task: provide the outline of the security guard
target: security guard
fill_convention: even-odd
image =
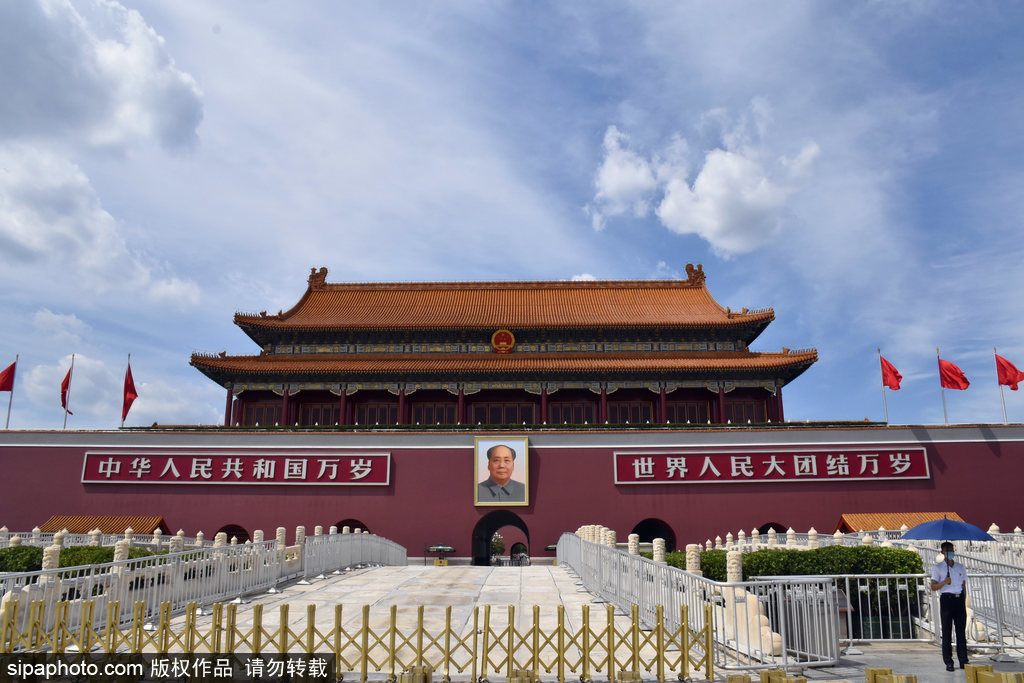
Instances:
[[[942,657],[948,671],[954,671],[951,641],[951,629],[955,625],[956,630],[957,656],[960,668],[964,669],[968,661],[966,641],[966,609],[967,577],[965,567],[955,560],[954,546],[950,541],[941,543],[941,550],[944,556],[943,560],[937,563],[933,569],[931,579],[931,590],[939,592],[942,641]]]

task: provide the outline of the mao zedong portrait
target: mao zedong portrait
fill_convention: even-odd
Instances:
[[[503,444],[499,444],[487,449],[487,468],[490,476],[484,481],[478,484],[477,499],[479,503],[524,503],[526,499],[526,491],[524,483],[512,479],[517,454],[513,448]]]

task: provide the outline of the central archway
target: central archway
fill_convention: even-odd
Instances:
[[[490,566],[490,540],[494,533],[503,527],[512,526],[522,531],[528,543],[530,537],[528,527],[518,515],[507,510],[497,510],[487,514],[478,521],[473,530],[472,541],[472,564],[478,566]]]

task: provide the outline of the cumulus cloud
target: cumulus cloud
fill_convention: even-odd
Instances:
[[[37,147],[21,144],[8,144],[0,147],[0,262],[12,269],[22,266],[30,268],[45,264],[50,266],[47,278],[79,292],[103,293],[115,289],[148,292],[155,300],[164,301],[171,297],[186,304],[198,303],[198,288],[194,283],[176,278],[165,280],[159,279],[137,254],[132,253],[118,229],[117,221],[104,209],[89,180],[77,165],[58,155]]]
[[[747,110],[732,122],[724,110],[714,109],[703,113],[697,126],[700,136],[713,131],[715,146],[708,148],[692,174],[688,160],[690,143],[678,134],[666,148],[653,153],[649,159],[626,147],[629,138],[615,126],[608,127],[604,142],[605,156],[596,178],[597,191],[593,203],[586,208],[595,229],[603,229],[608,218],[628,214],[644,217],[656,200],[655,214],[663,226],[678,234],[694,234],[707,241],[716,253],[724,257],[749,252],[773,240],[780,232],[788,201],[807,182],[808,172],[821,151],[816,143],[808,142],[791,156],[772,154],[770,145],[763,140],[771,126],[771,108],[765,100],[755,99]]]
[[[606,217],[630,213],[638,218],[647,215],[650,207],[650,198],[657,186],[654,169],[650,163],[627,147],[629,139],[613,125],[607,129],[604,139],[604,160],[595,177],[596,193],[593,204],[586,207],[594,228],[600,230],[604,228]]]
[[[571,281],[595,281],[597,278],[593,275],[589,273],[582,273],[571,276]]]
[[[36,312],[32,318],[33,331],[48,343],[55,346],[74,347],[81,343],[82,335],[89,331],[89,326],[73,314],[58,314],[45,308]]]
[[[9,66],[0,71],[0,122],[0,138],[52,141],[56,139],[76,145],[122,149],[152,136],[169,148],[188,148],[197,142],[196,129],[203,115],[199,89],[193,77],[177,68],[162,39],[138,13],[110,0],[99,0],[87,5],[79,2],[82,12],[68,0],[26,0],[0,3],[0,63]]]

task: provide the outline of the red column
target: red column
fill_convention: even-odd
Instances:
[[[599,422],[603,424],[608,420],[607,391],[606,387],[602,385],[600,397],[600,403]]]
[[[725,395],[724,387],[720,386],[718,390],[718,397],[717,401],[718,413],[718,423],[723,424],[726,422]]]
[[[289,396],[288,385],[285,385],[282,397],[280,425],[286,425],[290,424],[289,415]]]
[[[338,425],[348,425],[347,414],[347,392],[343,386],[339,398],[339,414]]]
[[[663,423],[667,423],[667,394],[666,389],[663,385],[660,390],[659,409],[659,422]]]
[[[776,388],[776,393],[775,397],[777,420],[780,422],[784,422],[783,402],[782,397],[782,387],[781,385]]]
[[[244,414],[244,403],[241,397],[240,397],[235,400],[232,411],[231,424],[234,425],[241,425]]]
[[[460,386],[458,390],[457,399],[457,403],[456,420],[457,424],[461,424],[465,423],[465,402],[464,389]]]
[[[233,383],[228,383],[227,389],[224,426],[231,426],[231,415],[233,396]]]
[[[548,396],[546,386],[541,388],[540,403],[540,410],[541,414],[540,419],[540,424],[547,424],[548,418]]]
[[[407,422],[405,414],[406,406],[406,398],[404,386],[400,388],[398,396],[398,420],[399,424],[404,424]]]

